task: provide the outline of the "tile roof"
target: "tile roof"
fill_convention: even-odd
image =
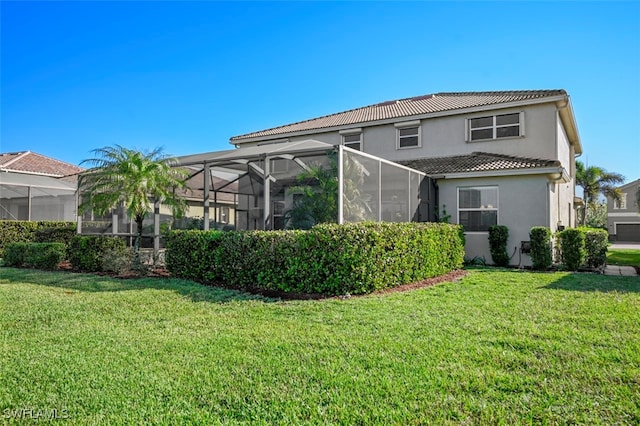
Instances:
[[[566,96],[566,90],[530,90],[526,91],[461,92],[446,92],[426,95],[384,102],[282,126],[231,137],[231,142],[249,138],[264,137],[347,125],[433,113],[457,110],[466,108],[488,106],[520,101],[532,100],[556,96]]]
[[[82,167],[71,164],[29,151],[6,153],[0,153],[0,171],[9,171],[34,174],[39,174],[57,177],[63,177],[76,174],[84,170]]]
[[[398,163],[423,172],[429,175],[472,172],[532,169],[552,167],[560,167],[560,162],[556,160],[551,160],[528,158],[506,155],[481,152],[475,152],[470,154],[453,156],[416,159],[412,160],[398,161]]]

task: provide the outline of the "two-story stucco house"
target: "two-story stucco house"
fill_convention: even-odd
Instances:
[[[440,217],[446,214],[451,222],[462,224],[466,232],[466,251],[468,257],[483,256],[491,263],[488,240],[488,227],[494,224],[506,225],[510,232],[509,251],[514,253],[511,264],[521,262],[518,250],[522,241],[528,241],[530,227],[545,226],[555,231],[560,227],[575,226],[575,157],[583,152],[569,96],[564,90],[535,90],[528,91],[441,93],[386,102],[232,137],[231,143],[240,148],[269,144],[315,140],[336,146],[343,145],[423,172],[432,178],[437,187],[437,204]],[[521,258],[525,266],[531,262],[526,255]]]
[[[607,223],[609,235],[612,240],[623,242],[640,242],[640,210],[638,206],[637,194],[640,189],[640,179],[638,179],[619,187],[621,193],[621,199],[617,201],[609,197],[607,201]]]

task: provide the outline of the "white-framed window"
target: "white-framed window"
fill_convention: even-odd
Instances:
[[[352,134],[344,134],[342,137],[343,145],[349,148],[360,151],[362,150],[362,133],[356,133]]]
[[[627,207],[627,193],[622,193],[621,196],[620,200],[614,200],[614,209],[618,210],[619,209],[626,209]]]
[[[514,113],[477,117],[467,119],[467,141],[478,141],[517,137],[524,136],[524,112],[516,112]]]
[[[487,232],[489,227],[498,224],[498,186],[487,186],[485,187],[458,187],[458,223],[464,227],[465,232]]]
[[[397,137],[397,149],[415,148],[419,148],[422,144],[420,138],[421,134],[420,130],[420,126],[412,126],[408,127],[396,127]]]
[[[229,218],[230,208],[225,206],[224,207],[220,207],[220,223],[227,224],[229,223]]]

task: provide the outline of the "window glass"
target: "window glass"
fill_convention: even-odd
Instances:
[[[514,124],[518,124],[519,122],[519,113],[516,113],[512,114],[500,115],[496,116],[496,124],[499,125]]]
[[[419,136],[419,127],[409,127],[407,128],[402,128],[398,129],[398,134],[399,138],[398,143],[399,148],[416,147],[420,145]]]
[[[470,120],[471,124],[471,128],[476,128],[489,127],[493,126],[493,117],[491,116],[489,117],[485,117],[472,119]]]
[[[509,137],[517,137],[521,135],[520,122],[520,113],[507,114],[469,119],[469,140],[474,141],[478,140],[504,138]]]
[[[498,210],[498,187],[476,187],[474,188],[460,188],[458,192],[458,211],[459,223],[464,226],[465,231],[478,232],[483,232],[488,230],[489,226],[497,224]]]

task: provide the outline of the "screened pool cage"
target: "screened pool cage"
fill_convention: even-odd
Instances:
[[[262,145],[180,157],[176,166],[189,170],[188,187],[184,194],[190,206],[186,215],[179,219],[172,216],[171,211],[160,205],[155,205],[155,214],[145,220],[143,227],[143,246],[158,248],[162,246],[161,237],[165,229],[273,230],[286,229],[306,229],[319,222],[343,223],[365,221],[388,221],[392,222],[429,221],[434,219],[435,191],[432,180],[423,173],[340,145],[336,146],[315,140]],[[135,226],[121,208],[108,217],[96,217],[86,214],[79,221],[80,232],[90,234],[112,234],[131,237],[135,234]]]
[[[69,182],[48,176],[8,172],[0,172],[0,220],[33,221],[76,221],[76,182]]]

